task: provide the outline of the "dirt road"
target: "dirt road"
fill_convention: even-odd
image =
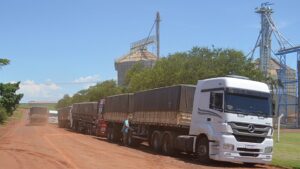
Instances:
[[[145,146],[141,146],[136,149],[126,147],[116,144],[109,143],[104,139],[94,137],[71,132],[53,125],[37,126],[28,126],[27,115],[26,111],[22,121],[10,125],[5,131],[1,130],[0,141],[0,169],[86,169],[113,169],[117,168],[128,169],[145,169],[149,168],[158,169],[168,168],[169,169],[181,169],[185,168],[192,169],[217,168],[245,168],[243,165],[239,164],[215,162],[209,165],[205,165],[198,163],[196,159],[192,159],[183,155],[179,157],[169,157],[160,155],[153,153],[150,149]],[[257,166],[260,168],[275,168],[268,166]]]

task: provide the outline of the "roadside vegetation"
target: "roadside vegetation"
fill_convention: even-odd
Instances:
[[[287,130],[287,131],[283,129],[280,134],[280,141],[278,144],[277,139],[277,132],[274,133],[274,150],[272,163],[273,165],[287,168],[300,169],[300,130],[294,130],[296,131],[291,130]]]
[[[87,101],[96,101],[107,96],[129,92],[134,92],[142,90],[179,84],[196,84],[197,80],[234,74],[248,77],[254,80],[267,82],[273,86],[278,83],[270,78],[265,78],[252,59],[247,57],[240,51],[232,49],[212,49],[204,47],[195,47],[188,51],[171,54],[158,60],[153,68],[144,68],[141,64],[137,64],[132,67],[132,69],[127,72],[126,80],[126,87],[119,87],[115,80],[108,80],[97,84],[85,90],[81,90],[72,96],[66,95],[60,100],[55,108],[59,108],[69,106],[75,103]]]
[[[4,123],[7,118],[13,115],[13,113],[16,109],[19,102],[23,96],[23,94],[17,94],[16,92],[19,88],[20,82],[16,82],[18,83],[0,83],[0,124]],[[0,68],[2,68],[4,66],[9,64],[11,62],[7,59],[1,59],[0,57]]]

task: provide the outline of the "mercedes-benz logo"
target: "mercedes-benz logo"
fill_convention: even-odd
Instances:
[[[248,126],[248,130],[251,134],[252,133],[255,131],[255,128],[253,124],[249,124]]]

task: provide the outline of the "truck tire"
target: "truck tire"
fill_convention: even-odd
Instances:
[[[210,162],[209,153],[209,144],[208,140],[206,136],[201,136],[199,139],[197,147],[197,154],[200,162],[205,163],[206,163]]]
[[[116,142],[120,141],[120,132],[117,131],[119,130],[115,127],[113,127],[112,130],[111,134],[111,138],[112,142]]]
[[[74,125],[74,128],[77,133],[79,130],[78,126],[78,122],[76,121]]]
[[[128,134],[128,138],[127,142],[129,146],[133,147],[137,145],[136,144],[135,140],[132,136],[132,132],[129,132]]]
[[[167,131],[165,132],[164,132],[162,140],[162,153],[166,155],[170,155],[168,156],[174,155],[175,151],[174,142],[175,137],[173,132]]]
[[[92,126],[89,124],[87,124],[87,128],[86,131],[87,135],[92,135]]]
[[[141,144],[142,140],[141,140],[134,138],[133,137],[132,132],[129,132],[128,139],[128,144],[129,146],[134,147],[139,146],[137,145]]]
[[[106,134],[107,138],[107,139],[110,143],[112,140],[111,136],[112,130],[112,129],[113,128],[109,127],[108,126]]]
[[[161,132],[156,130],[156,132],[155,130],[152,134],[151,140],[152,144],[151,142],[152,147],[155,152],[161,152],[162,145],[161,147],[162,134]]]
[[[250,163],[247,162],[243,163],[246,167],[255,167],[256,163]]]

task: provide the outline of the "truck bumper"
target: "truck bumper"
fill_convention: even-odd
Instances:
[[[215,160],[222,161],[239,162],[256,163],[260,163],[264,164],[266,163],[270,163],[272,160],[273,139],[269,138],[265,138],[265,140],[261,143],[260,143],[238,142],[233,135],[222,135],[219,143],[210,143],[210,158]]]

